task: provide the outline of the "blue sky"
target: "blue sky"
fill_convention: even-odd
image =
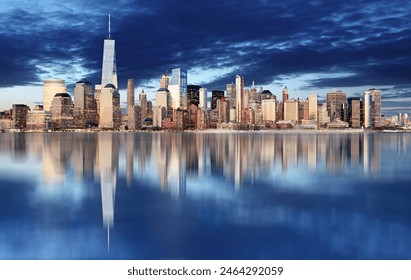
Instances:
[[[112,14],[112,35],[116,40],[117,61],[120,90],[124,89],[129,78],[134,78],[138,94],[143,88],[152,98],[159,85],[158,80],[162,73],[170,73],[172,68],[180,67],[188,69],[188,82],[201,85],[210,89],[225,89],[225,84],[234,82],[236,74],[244,76],[246,86],[250,86],[252,81],[279,96],[284,85],[288,85],[290,98],[304,98],[314,91],[324,97],[327,92],[337,88],[346,92],[348,96],[357,96],[370,87],[383,89],[383,112],[389,115],[399,112],[411,112],[411,2],[399,0],[393,1],[302,1],[298,0],[280,1],[210,0],[206,1],[158,0],[149,1],[133,0],[107,1],[90,1],[68,0],[64,2],[53,0],[41,0],[37,2],[25,0],[15,1],[6,0],[0,3],[0,99],[0,109],[10,108],[13,103],[27,103],[31,106],[37,102],[42,103],[42,80],[49,78],[64,78],[71,94],[73,90],[73,84],[84,77],[95,84],[100,84],[103,40],[107,35],[108,14]],[[121,99],[125,101],[125,90]]]

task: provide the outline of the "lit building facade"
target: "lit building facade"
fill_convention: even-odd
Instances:
[[[225,97],[223,97],[217,100],[218,119],[218,123],[220,124],[223,123],[227,123],[229,122],[230,112],[230,107],[228,99]]]
[[[118,83],[116,65],[115,43],[115,39],[111,38],[110,30],[109,32],[109,36],[104,41],[103,57],[102,72],[102,80],[101,84],[104,88],[107,84],[113,84],[117,89],[118,87]]]
[[[347,103],[348,103],[347,114],[347,120],[351,128],[361,128],[362,124],[362,104],[361,99],[357,97],[352,97],[354,98],[348,98]]]
[[[101,90],[100,99],[100,117],[99,128],[108,129],[118,129],[121,124],[120,95],[116,87],[112,84],[108,84]]]
[[[318,95],[315,93],[311,94],[309,96],[308,102],[309,100],[309,119],[312,120],[317,120],[318,118]]]
[[[382,126],[381,107],[381,91],[376,89],[370,89],[365,91],[364,92],[363,96],[364,108],[364,126],[367,128],[377,128]]]
[[[275,99],[265,99],[261,101],[262,107],[262,118],[263,122],[271,122],[275,123],[276,121],[276,108],[277,104]]]
[[[298,100],[286,100],[283,105],[284,107],[284,120],[287,121],[291,121],[295,123],[298,123],[299,119],[299,104]]]
[[[241,123],[243,121],[242,114],[243,109],[245,109],[244,104],[244,78],[238,75],[237,74],[235,82],[236,92],[235,106],[236,108],[236,119],[237,123]]]
[[[235,108],[236,104],[236,85],[232,83],[226,85],[226,93],[227,101],[229,102],[230,108]]]
[[[77,81],[74,91],[74,110],[73,114],[75,126],[82,128],[90,126],[95,126],[97,122],[96,118],[97,112],[97,108],[96,101],[94,97],[94,89],[93,85],[89,82],[85,80]]]
[[[43,81],[43,110],[48,111],[50,111],[51,104],[54,97],[57,93],[62,93],[67,92],[65,81],[62,79],[49,79]]]
[[[175,68],[177,69],[172,69],[172,76],[171,81],[168,88],[169,88],[171,94],[172,102],[173,109],[179,109],[177,108],[186,109],[187,107],[187,71],[179,68]]]
[[[200,88],[199,91],[199,103],[198,107],[201,109],[207,109],[207,89],[205,88]]]
[[[128,79],[127,88],[127,109],[128,121],[127,125],[129,130],[134,130],[137,128],[136,123],[136,117],[135,98],[135,93],[134,80],[132,79]]]
[[[41,130],[39,131],[47,130],[52,127],[51,126],[51,115],[50,111],[44,111],[42,105],[36,105],[34,109],[28,112],[27,117],[26,129],[31,130]]]
[[[327,110],[329,114],[331,122],[332,121],[338,121],[336,120],[346,121],[346,95],[344,92],[337,90],[334,91],[329,93],[327,93]]]
[[[74,104],[71,97],[68,93],[59,93],[54,96],[50,110],[51,114],[51,117],[54,129],[65,129],[73,127],[73,114]]]

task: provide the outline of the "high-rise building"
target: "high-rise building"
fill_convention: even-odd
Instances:
[[[363,108],[364,116],[364,127],[366,128],[370,128],[373,126],[372,119],[372,95],[367,92],[364,92],[363,99],[363,104],[364,110]]]
[[[229,114],[230,108],[228,99],[225,97],[223,97],[217,100],[218,119],[218,122],[219,124],[224,123],[228,123],[229,121]]]
[[[348,98],[347,119],[348,122],[351,128],[360,128],[362,124],[362,115],[361,111],[362,105],[361,99],[358,97],[351,97],[353,98]]]
[[[279,115],[277,119],[280,120],[286,120],[285,113],[285,102],[288,101],[289,96],[288,93],[288,89],[286,85],[282,91],[282,100],[279,107],[280,107],[278,111],[277,110],[278,115]]]
[[[312,120],[317,120],[318,118],[318,95],[315,93],[309,95],[309,119]]]
[[[339,90],[334,90],[333,92],[327,93],[327,110],[330,117],[330,121],[335,121],[340,120],[345,122],[346,120],[346,94],[343,92]]]
[[[59,93],[54,96],[50,109],[51,113],[51,117],[54,129],[65,129],[73,127],[73,114],[74,104],[71,97],[68,93]]]
[[[262,92],[261,90],[260,98],[261,100],[270,99],[276,99],[276,96],[271,93],[271,91],[267,90],[263,90]]]
[[[319,103],[318,106],[318,125],[322,127],[324,127],[329,121],[330,123],[330,118],[328,114],[327,108],[327,104],[323,103]]]
[[[214,90],[213,89],[212,94],[211,109],[216,109],[217,107],[217,100],[222,99],[220,98],[224,97],[224,91],[218,90]]]
[[[67,92],[65,81],[61,79],[47,79],[49,80],[44,80],[43,85],[43,110],[46,111],[50,111],[51,104],[54,97],[57,93],[63,93]]]
[[[112,84],[108,84],[101,90],[100,99],[100,118],[99,127],[107,129],[115,129],[120,127],[121,123],[120,95],[116,87]]]
[[[200,88],[199,93],[199,103],[198,107],[202,109],[207,109],[207,89],[205,88]]]
[[[141,121],[143,125],[146,119],[147,119],[149,114],[148,113],[148,105],[147,96],[143,89],[139,96],[139,105],[141,109]]]
[[[364,126],[367,128],[377,128],[382,126],[381,107],[381,91],[376,89],[370,89],[365,91],[364,92]]]
[[[271,122],[275,123],[276,121],[276,100],[274,99],[265,99],[261,101],[262,107],[262,118],[263,122]]]
[[[235,108],[236,104],[236,85],[232,83],[226,85],[226,94],[227,100],[229,103],[230,109],[233,108]]]
[[[409,124],[409,118],[407,113],[405,113],[403,117],[403,124],[406,128]]]
[[[136,120],[135,95],[134,80],[132,79],[128,79],[127,88],[127,106],[128,124],[128,129],[133,130],[137,129],[136,128]]]
[[[188,85],[187,88],[187,93],[188,105],[193,104],[197,106],[198,106],[200,101],[199,100],[199,93],[201,86],[197,85]]]
[[[44,111],[42,105],[36,105],[34,109],[33,110],[28,112],[27,116],[27,120],[26,129],[31,130],[47,130],[52,127],[51,126],[51,115],[50,111]]]
[[[12,117],[11,115],[12,123],[12,127],[16,129],[24,129],[26,128],[27,120],[27,116],[30,109],[27,105],[23,104],[13,104],[12,107]]]
[[[89,82],[85,80],[81,80],[76,83],[74,90],[74,110],[73,114],[74,120],[74,124],[78,127],[95,126],[96,122],[96,117],[97,111],[96,102],[94,96],[94,90],[93,85]]]
[[[287,121],[292,121],[296,123],[300,122],[299,121],[299,101],[297,100],[286,100],[283,105],[284,107],[284,120]]]
[[[164,118],[167,117],[167,111],[166,107],[159,106],[155,106],[153,110],[153,126],[156,127],[162,127],[162,123]]]
[[[243,102],[244,102],[244,78],[238,75],[237,74],[235,82],[236,90],[236,97],[235,101],[236,111],[236,119],[237,123],[241,123],[243,121],[242,118],[242,110],[245,109]]]
[[[289,97],[288,93],[288,89],[286,85],[282,91],[282,99],[283,103],[288,100]]]
[[[172,76],[171,81],[168,88],[169,88],[171,94],[172,102],[173,109],[179,109],[177,108],[186,109],[187,107],[187,71],[179,68],[175,68],[177,69],[172,69]]]
[[[255,84],[253,80],[252,85],[249,91],[249,102],[255,102],[260,101],[260,95],[255,86]]]
[[[169,75],[167,74],[163,74],[160,79],[160,88],[168,88],[169,84]]]
[[[108,36],[104,41],[103,57],[102,74],[102,80],[101,84],[103,88],[104,87],[108,84],[110,84],[114,85],[117,90],[118,86],[117,75],[116,65],[115,42],[115,41],[111,36],[111,19],[109,14],[109,23]]]
[[[309,120],[309,100],[299,100],[299,120],[300,122],[304,120]]]
[[[161,88],[157,91],[155,99],[156,103],[155,107],[161,107],[166,108],[166,110],[170,109],[171,105],[171,99],[169,90],[166,88]]]

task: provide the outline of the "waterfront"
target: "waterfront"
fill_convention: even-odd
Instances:
[[[245,133],[61,133],[20,133],[0,135],[0,154],[2,165],[0,169],[0,235],[0,259],[410,259],[411,233],[411,189],[411,168],[409,163],[411,144],[411,135],[407,133],[275,133],[265,132]]]

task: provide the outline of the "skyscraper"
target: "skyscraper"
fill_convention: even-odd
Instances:
[[[318,95],[315,93],[311,94],[310,93],[309,100],[309,119],[312,120],[317,120],[318,118]]]
[[[135,105],[135,96],[134,81],[133,79],[129,79],[127,85],[127,107],[128,123],[128,127],[131,131],[136,129],[136,124]]]
[[[85,127],[91,125],[95,125],[96,121],[96,112],[97,114],[96,102],[94,96],[94,90],[93,85],[89,82],[85,80],[81,80],[76,83],[74,90],[74,124],[78,127]]]
[[[71,96],[67,93],[57,93],[54,97],[50,108],[53,125],[53,129],[60,129],[71,128],[73,125],[73,112],[74,104],[72,100],[71,101]]]
[[[67,92],[66,86],[65,85],[65,81],[61,79],[50,79],[48,80],[44,80],[43,85],[43,110],[46,111],[50,111],[51,104],[54,97],[57,93],[63,93]]]
[[[249,91],[249,101],[251,102],[255,102],[260,101],[260,98],[259,93],[256,88],[255,85],[254,81],[253,80],[252,85]]]
[[[168,88],[169,84],[169,75],[167,74],[163,74],[160,79],[160,88]]]
[[[346,121],[346,94],[343,92],[339,90],[334,90],[333,92],[327,93],[327,107],[328,113],[330,117],[330,121],[335,121],[337,120]]]
[[[224,91],[218,90],[212,90],[212,94],[211,109],[216,109],[217,107],[217,101],[222,98],[224,97]]]
[[[23,104],[13,104],[12,107],[12,127],[18,129],[24,129],[26,128],[27,120],[27,115],[30,109],[27,105]]]
[[[101,84],[103,88],[104,87],[108,84],[113,84],[117,89],[118,87],[117,75],[116,68],[116,64],[115,45],[115,41],[111,36],[111,18],[109,14],[108,39],[107,37],[104,41],[103,57],[102,74],[102,80]]]
[[[193,104],[195,104],[197,107],[199,104],[199,93],[201,86],[197,85],[188,85],[187,88],[187,95],[188,105]]]
[[[351,128],[360,128],[362,124],[361,117],[361,111],[362,103],[359,97],[351,97],[353,98],[348,98],[348,101],[347,120]]]
[[[207,109],[207,89],[205,88],[200,88],[199,93],[199,105],[198,107],[202,109]]]
[[[235,84],[231,83],[226,85],[226,94],[227,100],[229,103],[230,109],[233,108],[235,108],[236,102],[236,89]]]
[[[172,69],[172,78],[168,88],[169,88],[171,94],[172,102],[173,109],[179,109],[177,108],[186,109],[187,107],[187,71],[179,68],[175,68],[177,69]]]
[[[235,82],[236,90],[236,97],[235,101],[236,107],[236,119],[237,123],[241,123],[242,121],[242,110],[246,108],[243,106],[244,84],[244,78],[238,75],[237,74]]]
[[[141,109],[141,124],[143,125],[146,119],[147,117],[148,119],[148,105],[147,96],[143,89],[139,95],[139,105]]]
[[[288,100],[289,94],[288,96],[288,91],[287,86],[285,86],[282,92],[282,95],[283,103]]]
[[[120,96],[116,87],[112,84],[108,84],[101,90],[100,101],[100,118],[99,127],[108,129],[119,128],[121,124]]]
[[[376,89],[371,89],[364,91],[364,126],[367,128],[376,128],[381,126],[381,91]],[[367,119],[371,119],[370,121]]]
[[[265,99],[261,101],[262,105],[262,117],[264,122],[270,122],[274,123],[276,120],[276,100],[274,99]]]

